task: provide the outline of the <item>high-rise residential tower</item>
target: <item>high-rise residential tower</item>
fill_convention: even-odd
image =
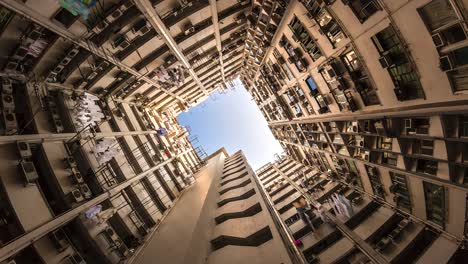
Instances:
[[[0,213],[0,263],[240,263],[429,263],[462,262],[466,258],[468,157],[468,53],[467,0],[50,0],[0,0]],[[194,142],[190,128],[179,125],[178,115],[204,102],[212,93],[230,90],[235,79],[241,80],[254,99],[285,151],[280,160],[254,173],[242,151],[231,154],[221,150],[209,156]]]
[[[264,16],[270,9],[270,3],[261,3],[252,10],[253,22],[248,30],[246,62],[242,78],[266,118],[273,133],[283,146],[287,157],[281,164],[294,161],[314,170],[312,185],[297,190],[267,176],[268,171],[274,171],[275,165],[269,165],[258,175],[264,175],[266,187],[276,186],[280,191],[269,190],[272,199],[288,201],[280,204],[291,207],[290,201],[297,201],[301,192],[306,192],[314,210],[320,204],[326,204],[332,193],[339,193],[352,202],[356,193],[366,198],[364,204],[373,201],[361,217],[356,211],[329,233],[335,237],[323,237],[320,228],[310,234],[291,222],[290,230],[297,237],[305,237],[303,252],[309,258],[334,263],[349,263],[356,252],[363,253],[373,262],[404,263],[421,259],[422,263],[442,263],[460,260],[466,244],[467,226],[467,146],[468,129],[466,68],[467,50],[466,1],[446,0],[396,1],[376,0],[310,1],[290,1],[275,33],[266,39],[268,43],[265,49],[258,49],[258,38],[269,33],[263,30],[265,21],[275,16]],[[304,180],[296,174],[290,175],[282,171],[298,185]],[[400,226],[401,221],[413,223],[411,229]],[[349,237],[345,229],[341,230],[342,223],[352,232]],[[280,213],[287,213],[286,209],[277,208]]]

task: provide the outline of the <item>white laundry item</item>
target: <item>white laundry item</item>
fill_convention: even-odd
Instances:
[[[98,213],[96,216],[99,221],[99,223],[103,223],[105,222],[113,216],[117,211],[117,209],[115,208],[111,208],[107,209]]]
[[[99,99],[100,98],[92,94],[88,93],[85,92],[84,95],[85,97],[95,101],[98,101]]]
[[[339,202],[336,198],[337,197],[332,196],[332,199],[335,206],[337,208],[338,214],[342,215],[343,213],[344,215],[344,211],[343,211],[341,206]]]
[[[92,147],[93,153],[97,154],[102,153],[107,149],[107,146],[103,145],[96,145]]]
[[[350,215],[348,211],[348,209],[337,194],[334,194],[334,197],[337,204],[340,208],[341,213],[347,216],[348,217],[350,217]]]
[[[335,214],[336,215],[340,214],[339,213],[333,200],[331,199],[327,199],[327,201],[330,206],[333,210]]]
[[[96,112],[94,116],[93,114],[93,119],[99,120],[105,117],[104,114],[103,114],[100,112]]]

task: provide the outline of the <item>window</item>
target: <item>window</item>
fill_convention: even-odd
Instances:
[[[274,56],[279,64],[286,74],[287,78],[290,80],[292,80],[294,77],[290,69],[285,60],[280,53],[276,48],[274,48],[273,53]]]
[[[317,94],[317,95],[313,97],[315,98],[319,106],[320,106],[319,113],[321,113],[321,114],[329,112],[329,109],[327,104],[325,100],[321,94]]]
[[[455,50],[446,55],[442,56],[440,60],[441,69],[447,72],[451,82],[452,87],[456,91],[468,90],[468,46]]]
[[[322,56],[322,54],[318,45],[314,39],[296,16],[295,15],[289,24],[289,26],[294,35],[293,34],[293,39],[297,42],[299,42],[303,50],[310,54],[311,58],[315,61],[317,59]]]
[[[429,30],[434,31],[439,29],[447,25],[452,23],[458,19],[456,14],[448,0],[433,0],[420,9],[419,10],[420,15],[424,21]]]
[[[366,165],[366,170],[372,187],[374,194],[382,198],[384,198],[384,191],[379,172],[377,168],[375,167],[370,166]]]
[[[468,116],[464,116],[460,118],[459,127],[459,133],[460,137],[468,137]]]
[[[417,165],[416,170],[417,172],[424,173],[428,174],[435,175],[437,174],[438,166],[438,162],[433,160],[419,159],[417,161]]]
[[[394,194],[394,198],[393,199],[397,206],[400,207],[407,209],[411,211],[411,203],[410,196],[408,188],[406,176],[398,173],[390,172],[390,176],[392,183],[390,187],[390,192]]]
[[[419,9],[419,13],[432,37],[435,46],[438,50],[440,55],[440,68],[447,73],[451,82],[452,86],[455,91],[464,90],[468,90],[468,67],[466,66],[468,63],[466,56],[468,55],[468,47],[461,47],[457,49],[442,53],[441,48],[445,46],[460,42],[466,40],[468,35],[464,23],[464,18],[459,16],[458,14],[463,14],[463,10],[455,10],[454,7],[449,0],[434,0]]]
[[[398,155],[393,153],[385,152],[384,151],[382,159],[382,163],[393,166],[397,166]]]
[[[444,188],[445,187],[426,182],[423,182],[426,210],[426,215],[428,220],[433,222],[443,227],[445,222],[445,193]]]
[[[357,169],[356,164],[353,160],[347,160],[347,159],[345,160],[348,165],[350,176],[351,177],[350,181],[358,188],[362,190],[362,182],[360,176],[359,170]]]
[[[392,79],[395,86],[395,94],[398,100],[403,101],[424,98],[424,92],[420,83],[418,75],[416,71],[416,67],[412,61],[408,52],[403,43],[398,36],[392,26],[391,25],[371,38],[380,54],[379,63],[380,61],[382,67],[387,69]]]
[[[377,145],[379,149],[388,150],[392,150],[392,144],[393,140],[392,138],[384,137],[379,137],[378,140],[378,145]]]
[[[381,8],[377,1],[373,0],[348,0],[350,1],[346,1],[348,6],[349,6],[355,15],[359,20],[362,23],[368,19],[371,16],[380,10],[381,10]]]
[[[345,38],[345,36],[341,30],[341,28],[336,21],[331,15],[325,8],[323,8],[316,19],[321,29],[326,35],[329,40],[332,44],[334,46],[343,39]]]
[[[341,58],[349,73],[351,78],[354,83],[356,89],[360,95],[363,101],[366,106],[381,104],[375,89],[371,83],[367,74],[367,72],[364,68],[356,53],[352,50],[344,54]]]
[[[10,22],[14,15],[14,12],[11,11],[4,7],[0,7],[0,33],[4,31],[7,26]],[[73,22],[75,21],[74,19]]]
[[[304,6],[306,7],[309,13],[309,17],[315,21],[319,25],[320,29],[325,35],[334,48],[336,43],[340,42],[345,36],[340,27],[336,21],[326,9],[321,7],[320,1],[303,1]]]
[[[430,122],[428,118],[415,118],[411,119],[404,119],[404,123],[405,133],[408,135],[414,135],[416,134],[421,135],[425,135],[429,134]]]
[[[325,154],[321,152],[319,154],[323,163],[326,168],[327,169],[331,169],[331,167],[327,159]]]
[[[432,156],[433,154],[434,142],[431,140],[420,140],[416,146],[419,146],[419,150],[418,148],[415,152],[422,155],[428,155]]]
[[[350,72],[353,72],[362,70],[362,65],[355,52],[356,51],[352,51],[345,53],[342,58],[347,68]]]
[[[468,163],[468,143],[462,143],[462,163]],[[468,168],[466,168],[466,171],[468,171]]]

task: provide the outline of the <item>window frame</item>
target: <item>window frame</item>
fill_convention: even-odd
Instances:
[[[425,199],[426,219],[444,228],[445,228],[446,214],[447,214],[446,209],[447,211],[446,204],[446,196],[445,198],[446,192],[445,187],[441,185],[438,185],[428,182],[423,181],[423,190]],[[432,189],[438,187],[441,192],[440,197],[443,201],[435,201],[433,194],[427,189]],[[434,204],[441,208],[437,209],[442,211],[440,216],[442,218],[439,220],[434,218]],[[439,203],[439,205],[436,204]]]

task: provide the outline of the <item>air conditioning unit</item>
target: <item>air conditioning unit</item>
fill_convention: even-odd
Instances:
[[[58,252],[62,252],[69,247],[69,243],[68,239],[65,233],[62,229],[57,229],[49,234],[49,237],[56,250],[60,251]]]
[[[132,1],[128,0],[129,1],[124,1],[123,5],[122,6],[121,5],[119,9],[123,12],[128,9],[134,5]]]
[[[78,202],[82,202],[84,199],[84,198],[81,192],[78,188],[74,188],[70,193],[70,194],[72,201],[78,203]]]
[[[439,58],[439,66],[441,70],[445,72],[453,70],[455,63],[450,55],[446,55]]]
[[[92,193],[87,184],[81,184],[80,183],[79,188],[82,194],[85,199],[90,199],[92,197]]]
[[[383,121],[378,120],[380,121],[378,121],[374,122],[374,126],[378,135],[384,135],[382,136],[386,135],[385,126],[384,128]]]
[[[121,50],[125,49],[130,46],[130,44],[127,39],[126,39],[124,35],[119,35],[112,43],[112,47],[115,49]]]
[[[2,100],[2,106],[4,111],[8,111],[13,112],[13,111],[15,107],[14,100],[12,94],[2,92],[2,96],[1,94]]]
[[[2,111],[2,116],[6,134],[9,134],[16,133],[18,127],[15,114],[13,112],[7,111]]]
[[[114,241],[119,240],[119,238],[117,234],[115,232],[111,227],[106,227],[106,229],[104,231],[106,236],[110,239]]]
[[[70,168],[77,167],[77,164],[74,158],[70,156],[69,156],[64,159],[64,160],[68,166]]]
[[[69,57],[66,57],[62,59],[60,63],[60,64],[65,66],[69,64],[68,63],[73,59]]]
[[[181,8],[185,8],[189,6],[192,6],[193,2],[194,1],[188,0],[178,0],[179,4]]]
[[[72,48],[69,52],[68,50],[67,57],[68,57],[72,58],[76,56],[79,52],[79,49],[77,48]]]
[[[356,137],[355,140],[355,144],[358,148],[359,147],[363,148],[364,146],[364,138],[360,137]]]
[[[121,118],[125,117],[125,113],[118,108],[115,108],[117,109],[113,109],[115,110],[113,111],[116,116],[120,118]]]
[[[238,4],[239,3],[242,5],[246,5],[250,3],[250,0],[238,0]]]
[[[118,252],[121,257],[121,258],[125,258],[129,256],[130,252],[125,244],[121,243],[120,246],[118,246],[115,250]]]
[[[195,32],[195,28],[193,24],[191,23],[190,23],[185,26],[184,27],[184,34],[187,35],[191,34],[191,33]]]
[[[108,23],[111,23],[120,17],[122,14],[121,10],[117,9],[116,10],[112,12],[109,16],[106,17],[106,20],[110,22]]]
[[[150,31],[150,27],[147,26],[147,23],[145,19],[142,19],[134,24],[132,28],[132,32],[137,35],[142,36],[149,32]]]
[[[106,21],[102,20],[101,21],[97,23],[95,27],[93,29],[93,33],[94,31],[97,35],[98,34],[104,30],[108,25],[108,23]]]
[[[32,156],[32,152],[28,143],[26,142],[21,141],[17,141],[16,144],[17,144],[17,148],[21,158],[30,158]]]
[[[370,161],[370,151],[364,151],[363,159],[366,161]]]
[[[98,74],[98,72],[97,71],[93,71],[86,77],[88,81],[89,80],[93,80]]]
[[[358,131],[358,123],[357,121],[353,121],[348,125],[347,132],[352,133],[357,133]]]
[[[105,61],[103,61],[97,65],[96,68],[97,71],[102,71],[104,70],[110,65],[109,62]]]
[[[244,13],[242,13],[236,17],[235,20],[238,24],[242,23],[242,21],[244,21],[246,17]]]
[[[383,68],[387,68],[393,65],[394,63],[391,56],[388,52],[385,52],[379,59],[379,61],[380,63]]]
[[[33,162],[27,161],[21,161],[18,165],[19,170],[21,175],[22,175],[25,185],[25,186],[33,184],[35,184],[35,183],[39,176],[38,175]]]
[[[10,80],[6,78],[2,79],[2,92],[5,93],[11,94],[13,91],[13,89],[12,84]]]
[[[47,82],[51,83],[56,82],[57,74],[58,73],[50,72],[46,79],[46,83]]]
[[[57,74],[58,74],[64,69],[64,65],[58,64],[60,65],[58,65],[51,71],[53,72]]]
[[[9,61],[5,67],[5,71],[17,71],[18,69],[19,64],[17,62],[13,61]]]
[[[78,171],[76,171],[70,174],[70,178],[72,182],[72,183],[76,184],[80,184],[84,182],[83,178],[80,172]]]
[[[53,121],[56,133],[62,133],[64,130],[63,124],[62,124],[61,120],[57,119],[54,119]]]
[[[169,65],[173,64],[177,60],[175,56],[171,54],[172,55],[167,56],[165,60],[165,62]]]
[[[445,40],[442,34],[440,33],[436,33],[432,35],[432,40],[434,43],[437,49],[438,48],[443,47],[446,43],[445,44]]]
[[[15,51],[15,52],[12,57],[15,60],[21,61],[25,58],[28,53],[28,49],[24,47],[20,46]]]

